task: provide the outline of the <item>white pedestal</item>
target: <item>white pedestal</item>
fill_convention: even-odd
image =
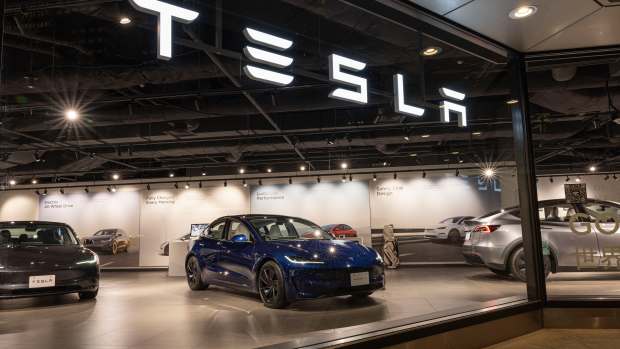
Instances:
[[[168,276],[185,276],[185,259],[187,255],[188,251],[188,241],[175,240],[170,242],[169,249],[169,261]]]

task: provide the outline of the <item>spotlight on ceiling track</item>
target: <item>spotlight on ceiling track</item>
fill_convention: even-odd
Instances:
[[[455,172],[455,177],[459,177],[460,176],[460,172],[458,168]]]
[[[618,178],[616,174],[614,174],[613,177],[614,180],[617,180]]]
[[[316,181],[317,179],[317,183],[321,183],[321,177],[317,177]]]
[[[398,173],[395,172],[393,175],[394,180],[398,179]]]
[[[174,172],[170,172],[168,176],[170,177],[168,178],[174,178],[175,176]]]
[[[506,101],[506,104],[511,105],[518,104],[519,102],[519,100],[517,99],[510,99]]]
[[[610,179],[610,175],[608,173],[604,178],[605,181],[608,181]]]
[[[304,171],[306,171],[306,166],[305,165],[301,165],[299,168],[299,170],[303,172]]]
[[[353,181],[353,178],[351,174],[349,176],[349,180],[350,182]]]
[[[341,182],[344,183],[346,182],[346,177],[344,174],[341,179]]]
[[[375,181],[376,183],[377,179],[377,175],[375,174],[373,174],[373,181]]]
[[[111,187],[109,186],[105,189],[109,192],[112,192]]]
[[[553,177],[549,177],[549,181],[550,183],[554,183],[554,178]]]
[[[581,177],[578,177],[576,180],[577,183],[580,183],[581,181]]]
[[[150,184],[147,184],[146,187],[147,191],[150,191],[151,189],[151,188]]]
[[[271,168],[267,168],[266,172],[267,170],[267,173],[272,173],[272,169]]]
[[[38,180],[36,179],[32,179],[31,182],[31,184],[35,185],[38,184]]]
[[[228,185],[227,181],[225,179],[224,183],[224,187],[227,187]]]
[[[184,188],[187,189],[185,190],[190,189],[190,184],[188,183],[187,182],[184,186]]]
[[[60,188],[59,190],[60,194],[64,195],[65,193],[65,192],[64,188]]]
[[[113,181],[114,180],[118,180],[120,179],[120,175],[118,173],[114,173],[112,176]]]
[[[68,108],[70,109],[65,110],[64,115],[65,119],[72,122],[79,120],[80,116],[80,115],[79,111],[73,108]]]
[[[342,168],[340,169],[346,169],[348,168],[348,164],[346,162],[342,162],[340,167]]]
[[[179,189],[179,187],[178,183],[174,183],[174,185],[175,189]]]
[[[292,178],[289,177],[288,183],[291,184],[293,184],[293,182]]]
[[[568,175],[565,180],[567,182],[571,181],[570,180],[570,178]]]
[[[84,190],[84,192],[88,194],[90,191],[88,187],[85,187]]]
[[[247,171],[243,168],[240,168],[239,170],[239,174],[243,174]]]
[[[9,184],[10,186],[14,186],[17,185],[17,181],[15,179],[11,179],[10,181],[9,179]]]
[[[132,22],[131,18],[124,16],[120,18],[119,21],[120,24],[125,25],[130,24]]]
[[[41,196],[41,192],[39,190],[35,190],[35,194],[39,196]]]
[[[201,180],[198,185],[198,186],[201,190],[203,188],[203,184]]]
[[[111,189],[112,193],[116,193],[117,191],[117,189],[114,185]]]
[[[242,185],[243,183],[243,187],[247,187],[248,186],[246,180],[243,180]]]
[[[597,167],[593,165],[592,164],[589,168],[590,173],[591,172],[595,172],[597,171]]]
[[[259,179],[258,181],[258,185],[261,186],[263,185],[262,179]]]
[[[422,178],[426,178],[427,177],[427,173],[424,171],[423,170],[422,177]]]

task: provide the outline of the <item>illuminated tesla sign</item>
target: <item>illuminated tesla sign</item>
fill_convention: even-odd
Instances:
[[[293,65],[294,59],[283,53],[293,47],[293,41],[252,28],[245,28],[242,33],[249,42],[243,49],[244,55],[249,62],[243,66],[243,71],[248,78],[257,81],[278,86],[288,86],[294,81],[295,77],[285,70]],[[333,89],[329,94],[329,98],[337,99],[358,104],[368,104],[368,80],[360,74],[367,68],[367,63],[336,54],[332,54],[328,56],[329,81],[343,86]],[[192,22],[199,16],[197,12],[156,0],[128,0],[137,10],[158,16],[159,23],[158,34],[158,58],[168,60],[172,58],[172,20],[187,24]],[[438,91],[444,99],[439,105],[441,122],[447,123],[451,122],[451,115],[458,115],[458,127],[468,127],[467,107],[459,103],[465,100],[466,94],[442,86]],[[412,117],[421,117],[426,113],[424,108],[406,103],[405,78],[401,73],[393,75],[394,109],[396,113]]]
[[[158,58],[165,60],[168,60],[172,58],[172,19],[185,24],[188,24],[194,21],[199,15],[197,12],[156,0],[129,0],[131,5],[138,10],[144,12],[158,16]]]

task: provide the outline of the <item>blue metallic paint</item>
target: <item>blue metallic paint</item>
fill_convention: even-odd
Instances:
[[[383,265],[377,252],[354,241],[334,240],[288,240],[266,241],[242,215],[215,220],[220,222],[225,219],[241,221],[252,234],[252,242],[217,240],[203,235],[193,246],[187,256],[197,256],[202,271],[201,275],[205,283],[245,290],[258,293],[256,280],[261,267],[266,261],[274,261],[281,269],[285,278],[285,288],[288,301],[370,292],[384,287],[384,276]],[[368,271],[370,275],[370,284],[365,286],[350,287],[350,273]],[[317,259],[325,264],[305,264],[292,262],[287,258],[296,257],[310,260]]]

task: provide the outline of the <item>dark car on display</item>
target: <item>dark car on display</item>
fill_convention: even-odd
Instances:
[[[120,229],[104,229],[97,232],[92,236],[83,238],[83,243],[85,247],[95,250],[110,253],[115,255],[119,252],[128,252],[130,241],[127,233]]]
[[[96,254],[82,246],[71,228],[67,225],[62,223],[42,222],[0,222],[0,298],[13,298],[60,294],[75,293],[79,294],[80,299],[91,299],[97,296],[99,285],[99,260]]]
[[[588,200],[583,203],[569,203],[565,200],[545,200],[538,203],[546,275],[552,272],[592,271],[605,271],[617,266],[620,256],[617,250],[620,245],[620,235],[618,231],[620,224],[620,203],[598,200]],[[519,206],[490,213],[475,220],[477,224],[472,232],[468,233],[463,246],[463,255],[470,264],[486,266],[496,274],[510,276],[522,281],[526,281],[526,274],[520,211]]]
[[[352,238],[356,238],[358,234],[356,230],[355,230],[350,226],[346,224],[330,224],[322,227],[323,230],[331,234],[334,238],[343,239]]]
[[[355,297],[367,297],[384,286],[384,271],[382,258],[376,251],[355,241],[336,240],[317,225],[304,219],[277,215],[241,215],[221,218],[215,221],[193,246],[186,259],[186,270],[189,287],[193,290],[201,290],[207,288],[210,284],[240,289],[258,293],[265,306],[272,308],[282,308],[297,300],[344,295],[351,295]]]

